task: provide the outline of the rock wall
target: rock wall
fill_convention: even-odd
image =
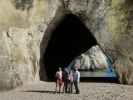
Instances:
[[[81,64],[81,68],[80,69],[84,70],[88,70],[92,68],[92,69],[96,70],[94,69],[104,69],[108,68],[109,64],[108,66],[107,58],[108,59],[102,51],[98,45],[94,45],[96,46],[91,47],[89,50],[84,53],[81,54],[81,62],[80,60]]]
[[[60,5],[60,1],[59,3],[58,0],[51,1],[53,0],[1,0],[0,3],[0,36],[1,34],[0,41],[0,90],[2,90],[11,89],[23,84],[27,84],[27,83],[35,80],[39,80],[40,52],[40,44],[42,40],[43,36],[48,25],[55,15],[56,11]],[[45,77],[45,72],[44,75]]]
[[[123,71],[124,73],[126,69],[130,70],[127,72],[126,83],[131,84],[133,84],[133,80],[132,79],[133,75],[132,71],[133,67],[133,59],[132,61],[133,56],[132,52],[133,46],[132,48],[133,38],[132,40],[133,24],[132,14],[133,8],[133,1],[131,0],[83,0],[85,1],[77,0],[64,0],[65,2],[65,8],[69,9],[69,11],[76,15],[80,17],[80,18],[85,24],[92,32],[105,53],[112,57],[115,61],[116,61],[115,66],[117,70],[119,77],[126,77],[123,75],[121,75]],[[124,81],[123,78],[119,78],[121,83]],[[121,69],[120,67],[121,65]]]
[[[63,17],[64,13],[72,13],[78,16],[92,32],[102,49],[114,59],[117,59],[115,64],[120,76],[124,69],[130,69],[130,74],[127,75],[126,83],[133,84],[133,79],[132,81],[133,73],[133,68],[132,64],[133,60],[132,46],[133,38],[132,40],[133,25],[132,27],[133,22],[132,18],[133,4],[133,0],[0,0],[0,36],[1,34],[0,41],[0,90],[11,89],[18,86],[35,80],[39,80],[39,75],[40,65],[42,67],[41,58],[44,53],[51,35],[50,32],[59,22],[59,20]],[[122,65],[120,69],[119,65]],[[45,74],[44,72],[40,75]],[[119,79],[122,81],[122,78]]]

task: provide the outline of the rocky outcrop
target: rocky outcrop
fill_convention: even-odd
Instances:
[[[39,80],[40,52],[40,45],[44,34],[48,25],[55,15],[56,11],[60,5],[60,3],[56,0],[53,1],[45,0],[2,0],[0,2],[0,36],[1,34],[0,41],[0,90],[2,90],[11,89],[23,84],[27,84],[27,83],[32,81]],[[45,77],[45,72],[44,75]]]
[[[107,58],[99,47],[98,45],[91,47],[88,51],[82,54],[81,55],[81,68],[79,68],[85,70],[94,69],[92,70],[99,69],[107,69],[108,68],[108,64],[107,59],[109,58]]]
[[[133,27],[132,15],[133,7],[132,8],[133,0],[0,0],[0,36],[1,34],[0,41],[0,90],[6,89],[10,89],[22,84],[35,80],[39,80],[39,69],[42,64],[41,61],[42,56],[44,53],[51,35],[50,32],[59,22],[64,15],[65,17],[65,13],[72,13],[78,16],[91,31],[97,40],[98,43],[106,54],[110,55],[116,62],[116,68],[118,72],[120,77],[123,77],[122,73],[125,70],[129,69],[129,73],[126,78],[126,83],[133,84],[133,79],[132,81],[133,73],[133,60],[132,45],[133,41],[132,37]],[[120,78],[121,82],[123,81],[122,78]],[[121,67],[118,66],[121,65]]]
[[[91,31],[104,51],[105,51],[105,53],[109,55],[116,61],[115,66],[117,70],[119,76],[126,77],[123,75],[121,75],[124,70],[130,69],[130,72],[127,72],[128,74],[126,81],[126,83],[133,84],[132,81],[131,83],[133,72],[132,74],[133,64],[132,56],[133,58],[132,49],[132,41],[133,43],[132,36],[133,27],[132,24],[133,22],[131,18],[132,18],[132,14],[133,8],[131,5],[133,4],[133,1],[131,0],[83,0],[85,1],[77,0],[64,0],[65,2],[65,7],[71,12],[79,17]],[[125,81],[125,78],[123,81],[123,78],[120,78],[120,82]],[[116,65],[117,61],[118,63],[120,60],[120,63],[117,64]],[[121,69],[119,65],[119,64],[121,65]]]

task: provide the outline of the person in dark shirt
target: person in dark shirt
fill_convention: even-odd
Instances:
[[[68,81],[69,70],[66,68],[65,67],[63,71],[63,75],[64,87],[64,92],[67,93],[68,93],[68,85],[69,79]]]

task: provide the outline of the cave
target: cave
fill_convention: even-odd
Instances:
[[[97,45],[97,42],[95,38],[92,34],[90,30],[85,26],[77,16],[72,14],[69,14],[64,17],[63,17],[61,21],[56,25],[54,30],[52,30],[51,37],[48,43],[48,45],[45,52],[43,56],[43,61],[45,65],[46,74],[48,79],[49,80],[53,80],[55,75],[56,70],[57,72],[58,67],[61,67],[63,70],[63,68],[68,66],[71,61],[76,57],[80,55],[81,53],[85,52],[90,48],[95,45]],[[42,71],[41,69],[40,71]]]

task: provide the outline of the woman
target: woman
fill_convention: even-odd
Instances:
[[[58,89],[60,94],[61,90],[62,86],[63,88],[63,78],[62,80],[63,76],[63,73],[61,67],[59,67],[57,72],[56,73],[55,77],[56,75],[56,91],[57,93],[57,88],[60,88]]]

